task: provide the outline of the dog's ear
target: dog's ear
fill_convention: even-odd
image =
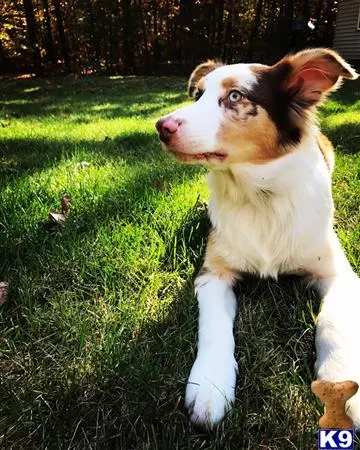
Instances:
[[[222,63],[214,60],[208,60],[208,61],[201,64],[196,67],[190,76],[188,83],[188,95],[192,98],[194,97],[194,93],[196,89],[197,84],[201,78],[202,78],[209,73],[222,65]]]
[[[276,71],[282,73],[282,87],[295,103],[302,107],[307,107],[319,104],[326,96],[326,94],[338,88],[343,78],[354,80],[359,76],[356,72],[339,54],[332,50],[324,48],[314,48],[301,51],[295,54],[286,56],[272,68]]]

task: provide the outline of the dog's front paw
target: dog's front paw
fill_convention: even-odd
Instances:
[[[198,356],[193,365],[189,378],[186,391],[185,401],[185,405],[189,410],[191,421],[197,424],[209,427],[212,427],[221,421],[235,399],[235,389],[237,365],[232,353],[227,355],[211,352],[204,355]]]

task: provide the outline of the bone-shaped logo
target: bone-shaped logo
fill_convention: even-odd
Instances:
[[[320,428],[349,429],[353,427],[353,421],[346,413],[346,402],[357,393],[359,386],[356,382],[352,381],[334,382],[323,380],[317,380],[312,382],[311,387],[312,392],[324,403],[325,409],[325,413],[319,420],[319,424]]]

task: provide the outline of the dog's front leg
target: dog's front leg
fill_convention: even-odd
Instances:
[[[316,364],[318,378],[330,381],[342,381],[349,380],[356,381],[360,386],[360,280],[352,270],[337,242],[331,247],[330,257],[326,258],[320,269],[321,276],[318,280],[318,285],[322,298],[322,305],[317,319],[316,338],[317,359]],[[347,402],[348,413],[353,419],[355,428],[360,429],[360,392]]]
[[[235,397],[235,387],[237,366],[234,356],[234,345],[233,326],[236,310],[236,298],[233,291],[231,277],[221,277],[209,269],[204,269],[196,279],[195,288],[198,297],[199,309],[198,353],[190,374],[187,386],[185,404],[189,410],[192,422],[211,427],[220,422],[229,408]]]

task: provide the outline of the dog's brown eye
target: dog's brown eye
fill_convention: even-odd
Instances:
[[[243,95],[237,90],[231,90],[228,96],[228,99],[232,102],[237,102],[243,98]]]

